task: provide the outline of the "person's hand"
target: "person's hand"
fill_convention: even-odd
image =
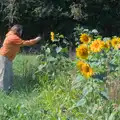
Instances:
[[[34,39],[38,42],[41,40],[41,36],[39,36]]]

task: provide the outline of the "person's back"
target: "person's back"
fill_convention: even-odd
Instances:
[[[13,26],[10,31],[6,34],[6,37],[3,43],[3,45],[0,49],[0,55],[5,56],[11,61],[15,58],[16,55],[19,51],[21,46],[30,46],[36,44],[40,38],[41,37],[37,37],[37,38],[25,41],[20,38],[21,35],[20,34],[16,32],[16,25],[15,27]]]
[[[5,39],[3,43],[3,45],[0,49],[0,55],[2,55],[8,57],[9,60],[13,60],[18,52],[19,52],[22,42],[22,39],[21,41],[20,37],[17,36],[17,35],[10,31],[11,32],[7,32],[9,33],[7,34]]]
[[[25,41],[20,38],[20,37],[22,33],[22,26],[20,25],[14,25],[6,35],[6,37],[1,48],[0,49],[0,89],[5,90],[7,93],[11,88],[13,83],[12,79],[13,80],[12,64],[12,62],[16,55],[19,51],[21,46],[28,46],[33,45],[38,42],[41,38],[40,37],[36,37],[35,39]]]

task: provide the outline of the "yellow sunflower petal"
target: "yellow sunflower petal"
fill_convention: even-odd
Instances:
[[[77,67],[81,72],[81,69],[82,65],[86,64],[82,61],[78,61],[77,63]]]
[[[118,48],[120,44],[120,38],[116,37],[114,37],[111,42],[111,44],[114,49],[118,49]]]
[[[91,51],[94,52],[99,52],[103,49],[104,45],[104,42],[99,39],[96,39],[98,40],[93,41],[91,45],[90,46]]]
[[[104,44],[104,48],[106,49],[110,49],[111,45],[111,40],[107,40]]]
[[[93,74],[93,69],[89,66],[91,65],[85,64],[84,63],[81,67],[81,73],[87,78],[91,77]]]
[[[91,37],[88,35],[84,33],[85,34],[81,34],[80,39],[80,41],[86,44],[90,42],[91,41]]]
[[[76,55],[78,58],[87,59],[88,57],[88,49],[87,45],[83,44],[81,45],[79,45],[77,49],[76,47]]]
[[[50,33],[51,37],[51,41],[54,41],[54,32],[52,32]]]

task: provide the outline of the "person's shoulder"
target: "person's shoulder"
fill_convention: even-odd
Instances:
[[[4,41],[4,43],[11,44],[15,43],[19,41],[20,43],[21,39],[19,36],[15,35],[9,35],[8,37],[7,35]]]
[[[10,31],[6,34],[6,38],[9,39],[21,39],[18,35],[11,31]]]
[[[5,38],[10,40],[11,38],[11,40],[22,39],[20,37],[14,34],[13,35],[5,36],[7,37]]]

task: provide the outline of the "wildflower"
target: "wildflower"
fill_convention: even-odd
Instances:
[[[51,34],[51,41],[54,41],[54,32],[49,33]]]
[[[91,65],[86,64],[82,64],[81,69],[81,73],[87,78],[91,77],[93,74],[93,69],[89,66]]]
[[[78,58],[87,59],[88,57],[88,49],[87,45],[83,44],[81,45],[79,45],[77,49],[76,47],[76,55]]]
[[[120,38],[116,37],[114,37],[111,42],[113,48],[118,49],[118,48],[120,44]]]
[[[91,45],[90,46],[91,51],[94,52],[100,52],[104,46],[104,42],[99,39],[98,39],[94,41],[93,41]]]
[[[86,44],[90,42],[91,41],[91,37],[88,35],[84,33],[84,35],[83,33],[80,37],[80,41]]]

